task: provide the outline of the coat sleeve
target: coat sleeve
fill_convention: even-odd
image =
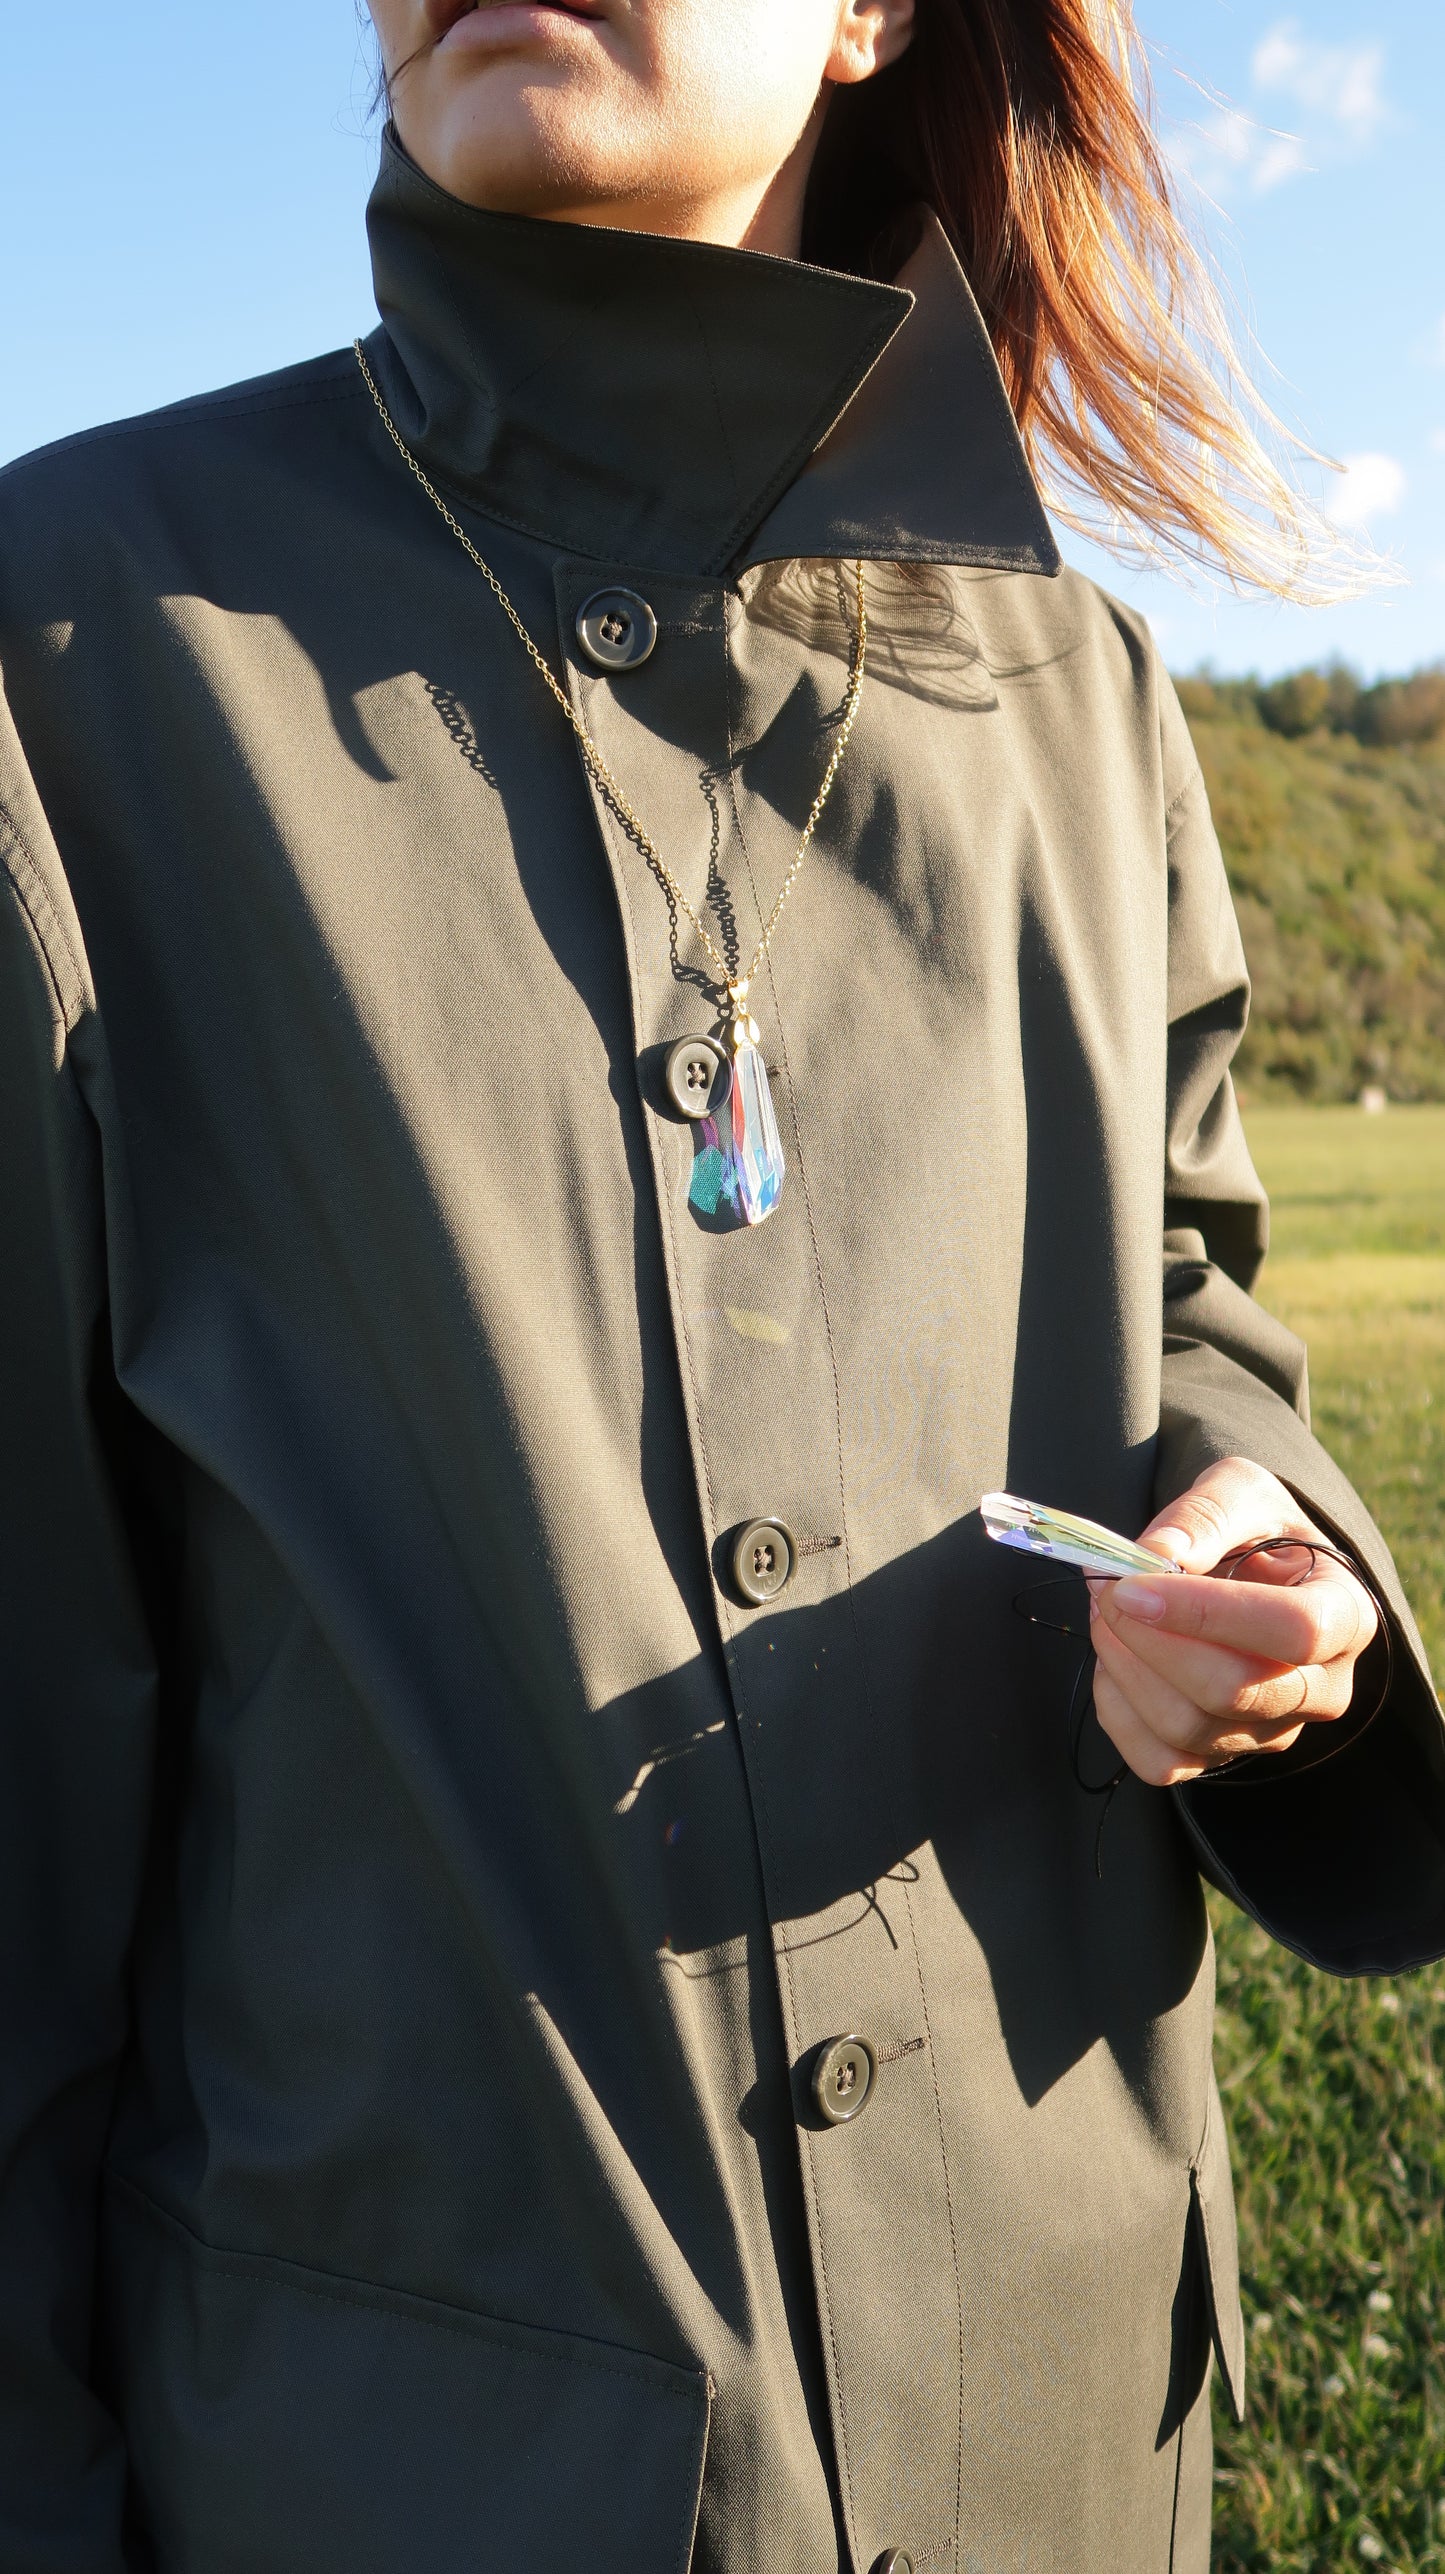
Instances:
[[[1323,1727],[1307,1727],[1298,1746],[1249,1772],[1171,1791],[1203,1873],[1284,1945],[1336,1974],[1394,1973],[1445,1954],[1445,1731],[1426,1659],[1388,1549],[1358,1496],[1310,1432],[1305,1348],[1250,1295],[1268,1240],[1267,1204],[1249,1158],[1228,1069],[1247,1017],[1248,979],[1221,856],[1185,723],[1166,680],[1161,682],[1170,844],[1170,1008],[1162,1394],[1154,1504],[1161,1509],[1216,1460],[1244,1455],[1273,1472],[1338,1543],[1364,1567],[1391,1616],[1393,1669],[1388,1695],[1373,1723],[1360,1730],[1382,1687],[1386,1648],[1378,1640],[1361,1662],[1352,1712],[1340,1721],[1337,1746]]]
[[[120,2574],[124,2468],[119,2430],[92,2387],[100,2165],[127,2031],[126,1976],[149,1824],[156,1694],[154,1656],[102,1393],[108,1345],[99,1135],[75,1070],[93,1027],[82,952],[42,816],[34,805],[0,698],[0,1505],[0,2357],[0,2562],[16,2574]]]

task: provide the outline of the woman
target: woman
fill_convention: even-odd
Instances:
[[[353,351],[67,444],[12,470],[3,489],[5,1703],[4,2562],[15,2569],[544,2574],[1206,2566],[1209,2341],[1237,2405],[1244,2372],[1201,1869],[1292,1947],[1342,1972],[1393,1971],[1445,1949],[1445,1760],[1429,1681],[1383,1545],[1306,1428],[1302,1352],[1248,1297],[1266,1226],[1228,1084],[1246,979],[1190,741],[1141,623],[1060,567],[1014,418],[1133,521],[1257,566],[1269,472],[1165,309],[1182,257],[1109,21],[1071,0],[669,0],[374,0],[393,112],[369,217],[383,327]],[[1020,1567],[983,1536],[979,1496],[997,1484],[1137,1530],[1183,1571],[1099,1591],[1093,1718],[1069,1749],[1078,1649],[1013,1611]],[[1325,1530],[1339,1554],[1254,1558],[1233,1584],[1208,1577],[1242,1548]]]

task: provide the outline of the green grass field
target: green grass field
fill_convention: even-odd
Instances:
[[[1406,2574],[1445,2568],[1445,2084],[1445,1967],[1385,1983],[1338,1984],[1298,1964],[1222,1903],[1213,1904],[1220,1965],[1219,2069],[1234,2149],[1252,2377],[1249,2423],[1242,2432],[1217,2419],[1216,2569],[1308,2574],[1371,2563]],[[1260,1284],[1261,1299],[1309,1341],[1316,1429],[1361,1490],[1394,1548],[1438,1671],[1445,1675],[1445,1108],[1424,1105],[1369,1118],[1356,1109],[1257,1108],[1246,1114],[1250,1140],[1274,1205],[1273,1248]]]

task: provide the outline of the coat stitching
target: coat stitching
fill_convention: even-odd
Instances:
[[[859,1658],[870,1728],[876,1739],[875,1701],[868,1656],[858,1619],[848,1530],[840,1374],[791,1074],[784,1018],[770,956],[767,968],[788,1090],[792,1129],[834,1390],[837,1472],[849,1620]],[[954,2277],[957,2330],[959,2406],[955,2490],[955,2540],[961,2524],[963,2392],[963,2325],[960,2263],[935,2058],[915,1918],[906,1882],[902,1890],[926,2035],[923,2044],[927,2052],[934,2095]],[[737,798],[731,708],[733,672],[730,654],[725,669],[728,703],[729,793],[749,881],[758,900],[747,842]],[[832,2291],[820,2232],[820,2261],[828,2284],[830,2328],[832,2334]],[[845,2448],[844,2465],[851,2508],[853,2501],[851,2467]],[[840,2418],[846,2411],[841,2371],[838,2379]]]
[[[683,2530],[677,2561],[677,2574],[686,2574],[693,2553],[701,2507],[702,2483],[711,2428],[711,2409],[715,2388],[711,2376],[706,2374],[702,2448],[691,2511]],[[611,870],[615,885],[620,886],[631,953],[631,979],[636,992],[637,925],[631,889],[625,867],[620,865]],[[681,1320],[681,1335],[688,1380],[691,1386],[696,1417],[701,1423],[702,1405],[684,1299],[678,1294],[674,1301]],[[704,1532],[709,1558],[716,1533],[717,1513],[705,1443],[698,1437],[707,1501],[707,1525]],[[661,1170],[658,1194],[665,1213],[674,1277],[679,1273],[673,1201],[665,1170]],[[605,817],[604,851],[608,827],[621,837],[621,829],[605,800],[600,797],[584,761],[584,772],[594,815]],[[655,1175],[660,1171],[660,1157],[644,1104],[644,1121],[647,1126]],[[582,673],[574,674],[583,703],[591,692]]]
[[[319,2272],[287,2255],[254,2253],[213,2244],[126,2175],[111,2173],[109,2186],[129,2197],[161,2227],[177,2235],[204,2265],[236,2277],[257,2279],[320,2302],[361,2309],[390,2322],[444,2332],[469,2342],[491,2340],[522,2357],[635,2380],[692,2404],[706,2384],[704,2372],[619,2348],[618,2358],[594,2356],[559,2345],[580,2337],[563,2328],[523,2324],[476,2309],[447,2308],[415,2291],[391,2288],[343,2273]],[[411,2312],[408,2305],[442,2307],[440,2312]],[[541,2347],[555,2340],[559,2348]]]
[[[0,857],[17,900],[33,931],[67,1029],[72,1028],[86,1006],[85,976],[66,929],[52,901],[43,876],[21,830],[7,807],[0,803],[0,823],[9,836],[9,848]],[[36,911],[43,910],[50,924],[53,938],[69,969],[70,982],[61,971]]]
[[[816,2231],[823,2309],[838,2401],[839,2458],[849,2526],[857,2524],[848,2431],[846,2383],[837,2331],[833,2285],[818,2207],[816,2148],[811,2131],[802,2129],[802,2148],[806,2157]],[[735,773],[736,759],[732,715],[733,668],[728,628],[729,600],[724,592],[721,630],[726,762],[729,799],[758,920],[764,918],[739,809]],[[802,2039],[790,1949],[786,1940],[773,1943],[786,1991],[791,2053],[796,2054]],[[797,1122],[771,953],[765,962],[788,1086],[793,1136],[797,1142]],[[759,1772],[758,1794],[765,1816],[769,1815],[768,1796]],[[840,1459],[840,1510],[842,1504]],[[802,1177],[801,1154],[797,1163]]]
[[[785,1023],[770,955],[766,962],[788,1092],[799,1180],[805,1208],[834,1391],[837,1471],[849,1621],[861,1670],[871,1739],[877,1740],[876,1701],[868,1652],[857,1611],[847,1513],[841,1380],[789,1062]],[[934,2100],[954,2281],[957,2334],[958,2420],[955,2462],[955,2547],[961,2530],[964,2387],[964,2335],[961,2268],[940,2090],[916,1920],[908,1884],[903,1882],[902,1893],[922,2017]],[[736,793],[731,712],[732,662],[728,653],[725,668],[728,702],[729,791],[750,884],[758,898]],[[885,1775],[885,1796],[896,1837],[897,1820]],[[843,2411],[842,2382],[839,2378],[840,2416]]]
[[[346,381],[295,394],[200,397],[194,405],[173,405],[75,433],[28,453],[0,470],[0,479],[75,450],[112,439],[194,427],[265,413],[351,400],[364,393],[358,375],[355,386]],[[334,362],[340,367],[343,358],[340,352]]]

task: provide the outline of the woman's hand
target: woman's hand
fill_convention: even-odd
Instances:
[[[1187,1569],[1184,1573],[1092,1583],[1091,1639],[1098,1659],[1093,1698],[1099,1722],[1135,1775],[1155,1787],[1182,1784],[1243,1753],[1288,1750],[1308,1722],[1329,1722],[1351,1704],[1356,1663],[1377,1632],[1378,1618],[1364,1586],[1340,1565],[1321,1558],[1307,1581],[1299,1582],[1304,1554],[1287,1549],[1250,1565],[1248,1579],[1210,1579],[1212,1568],[1241,1548],[1283,1536],[1330,1544],[1272,1474],[1237,1457],[1212,1466],[1143,1533],[1141,1543]]]

